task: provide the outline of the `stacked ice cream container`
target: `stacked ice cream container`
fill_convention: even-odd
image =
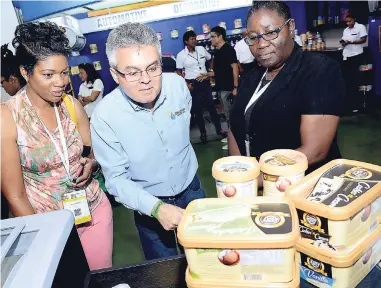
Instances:
[[[258,164],[255,158],[238,156],[219,159],[213,164],[212,173],[215,178],[218,198],[196,200],[189,204],[178,228],[179,243],[184,246],[188,264],[186,279],[189,288],[208,287],[264,287],[299,287],[300,277],[318,287],[353,288],[364,278],[381,259],[381,167],[356,161],[342,160],[332,161],[304,178],[304,174],[308,166],[307,158],[303,153],[291,150],[275,150],[263,154]],[[262,171],[264,197],[258,197],[258,178]]]

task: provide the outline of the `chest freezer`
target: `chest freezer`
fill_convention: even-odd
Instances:
[[[86,274],[89,269],[74,223],[74,218],[71,212],[66,210],[62,210],[53,212],[9,219],[1,221],[1,287],[8,288],[21,288],[76,287],[83,287]]]

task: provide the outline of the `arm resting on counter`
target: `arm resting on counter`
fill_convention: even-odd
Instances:
[[[151,216],[152,210],[159,199],[147,192],[138,184],[131,180],[131,176],[129,172],[129,163],[128,156],[119,142],[116,136],[106,122],[97,115],[93,115],[91,122],[91,134],[93,145],[94,154],[104,173],[106,181],[106,187],[109,193],[115,196],[117,200],[128,208],[138,211],[146,215]]]
[[[27,196],[24,184],[24,180],[20,162],[20,156],[17,143],[17,129],[11,113],[6,106],[2,105],[1,108],[1,183],[1,190],[8,202],[12,214],[16,217],[36,214]]]
[[[228,135],[228,152],[229,156],[241,156],[241,154],[234,136],[230,129],[229,128]]]
[[[302,115],[301,125],[300,129],[302,144],[297,150],[304,153],[308,159],[308,164],[311,165],[320,162],[326,158],[331,146],[333,140],[335,136],[337,127],[339,123],[339,117],[331,115]]]

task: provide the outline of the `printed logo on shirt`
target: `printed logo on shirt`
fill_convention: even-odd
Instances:
[[[168,113],[170,118],[173,120],[177,119],[175,118],[185,113],[185,108],[183,108],[180,110],[175,112],[169,111],[169,113]]]

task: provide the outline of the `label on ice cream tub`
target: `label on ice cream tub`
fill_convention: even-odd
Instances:
[[[200,249],[186,249],[185,251],[189,265],[192,277],[195,279],[225,279],[228,281],[237,281],[241,280],[248,281],[263,281],[274,282],[274,276],[278,282],[288,282],[292,280],[294,248],[288,249]]]
[[[232,163],[225,163],[217,166],[217,168],[219,171],[226,172],[246,172],[255,167],[255,165],[250,163],[245,163],[238,161],[236,161]]]
[[[262,203],[264,204],[248,205],[244,204],[229,206],[210,205],[207,210],[189,214],[186,225],[186,234],[189,236],[196,235],[199,237],[214,235],[218,235],[220,237],[224,235],[235,235],[250,236],[272,234],[286,234],[292,232],[292,220],[289,206],[286,204],[282,204]]]
[[[334,280],[332,278],[332,269],[331,265],[322,262],[318,260],[308,256],[300,252],[301,263],[300,268],[300,277],[308,282],[312,283],[315,285],[320,283],[325,285],[332,288]]]
[[[374,267],[378,264],[381,259],[381,238],[373,246],[368,248],[362,256],[355,262],[351,266],[343,268],[339,268],[320,261],[303,253],[300,253],[300,277],[305,280],[314,285],[321,288],[327,288],[332,287],[343,288],[354,287],[358,285]],[[352,251],[348,248],[346,251],[342,252],[348,255]]]
[[[263,173],[263,186],[264,196],[271,196],[280,195],[284,196],[284,192],[285,192],[288,186],[295,184],[299,181],[304,177],[305,173],[301,173],[297,175],[293,176],[284,176],[286,177],[270,175],[265,173]]]
[[[224,198],[245,197],[253,197],[257,196],[257,181],[256,179],[251,181],[240,183],[227,183],[220,181],[216,180],[216,182],[217,194],[219,198]]]
[[[307,197],[307,200],[324,204],[330,207],[343,207],[351,203],[369,191],[381,181],[381,173],[362,167],[344,164],[339,164],[324,172],[313,189]]]
[[[325,249],[331,249],[340,251],[349,247],[355,246],[362,241],[380,225],[381,219],[381,197],[380,197],[346,221],[333,221],[326,218],[317,216],[301,210],[297,209],[299,220],[299,226],[302,237],[313,240],[313,244],[318,247]]]

